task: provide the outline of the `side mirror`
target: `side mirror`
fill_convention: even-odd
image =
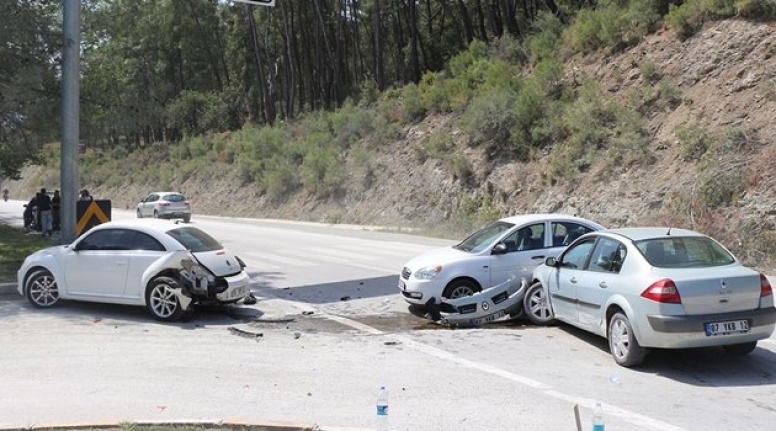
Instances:
[[[548,257],[545,261],[545,265],[549,267],[559,267],[559,263],[555,257]]]
[[[492,252],[493,255],[499,255],[504,254],[507,252],[507,248],[505,244],[502,242],[500,242],[493,247]]]

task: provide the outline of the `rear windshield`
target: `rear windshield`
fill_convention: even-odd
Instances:
[[[166,195],[161,198],[169,202],[184,202],[186,199],[183,195],[179,194],[169,194],[171,195]]]
[[[193,227],[184,227],[168,231],[167,234],[172,237],[180,243],[187,249],[193,252],[201,252],[222,250],[224,247],[216,240],[203,231]]]
[[[698,268],[728,265],[735,262],[735,258],[715,241],[707,237],[674,237],[644,240],[635,243],[637,247],[652,266],[672,268]]]

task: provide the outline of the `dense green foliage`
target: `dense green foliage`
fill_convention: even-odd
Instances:
[[[279,0],[273,9],[209,0],[87,0],[83,8],[82,133],[94,150],[85,155],[82,183],[98,185],[131,181],[166,184],[173,178],[214,175],[220,164],[235,165],[243,181],[271,200],[282,200],[291,192],[302,190],[323,198],[344,194],[343,181],[351,177],[366,189],[375,175],[370,153],[397,137],[404,126],[434,114],[452,114],[466,138],[462,143],[485,150],[492,157],[530,159],[536,151],[551,151],[550,179],[570,178],[585,170],[597,151],[606,153],[614,165],[636,163],[648,141],[641,117],[652,109],[680,104],[682,95],[651,62],[641,64],[641,74],[648,85],[631,93],[626,107],[614,104],[587,76],[563,73],[567,56],[601,50],[616,51],[635,44],[664,21],[682,37],[689,37],[705,20],[737,15],[762,19],[773,17],[773,0],[736,0],[466,1],[388,2],[376,0],[292,2]],[[14,0],[2,3],[3,28],[12,42],[0,48],[8,60],[0,68],[1,108],[0,137],[0,175],[14,176],[22,165],[37,157],[36,148],[57,134],[56,69],[52,61],[62,44],[50,29],[57,26],[61,4],[45,0]],[[471,181],[471,163],[442,135],[430,137],[417,151],[418,157],[441,159],[456,178]],[[690,159],[702,156],[696,129],[676,130]],[[158,169],[160,162],[172,169]]]

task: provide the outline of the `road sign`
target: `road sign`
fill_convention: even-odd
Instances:
[[[93,200],[91,201],[80,201],[76,202],[76,215],[77,223],[75,232],[76,238],[89,229],[99,224],[107,222],[111,220],[111,200]]]
[[[275,0],[233,0],[233,1],[241,3],[245,3],[251,5],[263,6],[267,6],[274,7],[275,5]]]

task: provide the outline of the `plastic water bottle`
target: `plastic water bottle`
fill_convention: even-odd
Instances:
[[[388,389],[384,386],[380,386],[378,390],[376,406],[376,431],[388,431],[389,426],[388,415],[389,411],[388,396]]]
[[[605,425],[604,414],[602,406],[600,402],[597,402],[593,413],[592,420],[592,431],[605,431]]]

